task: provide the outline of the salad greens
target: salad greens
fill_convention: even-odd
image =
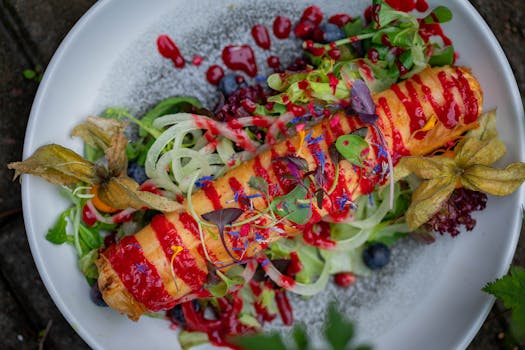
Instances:
[[[284,338],[281,334],[275,332],[271,333],[264,333],[249,335],[238,336],[231,339],[232,343],[246,350],[264,350],[268,349],[277,350],[311,350],[316,349],[303,324],[296,324],[291,331],[291,337]],[[332,303],[328,308],[324,327],[323,328],[324,344],[322,349],[341,350],[371,350],[371,346],[353,344],[354,332],[353,324],[346,319],[344,315],[337,310],[336,306]]]

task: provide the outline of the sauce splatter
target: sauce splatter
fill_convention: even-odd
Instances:
[[[233,70],[240,70],[246,73],[251,77],[255,77],[257,74],[257,67],[255,57],[253,50],[250,46],[246,45],[241,45],[237,46],[229,45],[224,48],[222,52],[222,59],[225,65],[229,68]]]
[[[174,64],[176,68],[183,68],[185,65],[185,60],[176,44],[173,41],[168,35],[163,34],[158,36],[157,41],[157,47],[159,52],[162,56],[171,60]]]
[[[224,76],[224,72],[222,68],[217,65],[213,65],[208,68],[208,69],[206,73],[206,78],[209,83],[213,85],[218,85],[220,81]]]
[[[253,26],[251,30],[251,34],[255,41],[257,45],[265,50],[269,50],[271,46],[271,43],[269,34],[268,30],[265,25],[260,24],[256,24],[258,25]]]

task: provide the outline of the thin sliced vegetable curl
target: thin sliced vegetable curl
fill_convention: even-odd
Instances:
[[[30,174],[39,176],[52,183],[73,188],[80,182],[92,186],[98,186],[98,196],[103,203],[115,209],[123,209],[130,208],[141,209],[148,208],[167,212],[183,210],[182,205],[167,198],[148,192],[139,190],[139,184],[127,176],[127,158],[125,153],[127,140],[124,134],[125,124],[117,120],[95,117],[88,117],[86,122],[77,126],[72,130],[72,135],[81,137],[88,145],[101,149],[104,153],[107,166],[91,162],[69,149],[56,144],[45,145],[37,149],[33,155],[21,162],[8,163],[8,168],[15,170],[15,179],[22,174]]]
[[[511,194],[525,181],[525,163],[512,163],[503,169],[493,168],[492,164],[502,158],[506,151],[506,146],[498,136],[496,128],[496,111],[490,111],[479,118],[480,127],[467,133],[461,141],[455,146],[453,157],[442,155],[427,157],[406,157],[401,159],[395,170],[396,179],[401,179],[412,173],[424,180],[413,193],[411,203],[406,213],[407,223],[411,229],[416,229],[430,219],[450,196],[455,188],[460,187],[493,195],[504,196]]]

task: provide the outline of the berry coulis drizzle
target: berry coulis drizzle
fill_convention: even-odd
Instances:
[[[192,301],[181,304],[188,329],[207,333],[212,344],[233,346],[226,341],[227,336],[254,330],[238,321],[243,302],[236,292],[228,298],[218,298],[219,309],[215,310],[217,318],[212,320],[204,318],[203,310],[195,311]],[[314,46],[307,43],[313,42],[315,32],[325,16],[317,5],[306,7],[297,23],[293,24],[287,16],[276,16],[271,27],[272,36],[278,40],[288,39],[293,32],[295,37],[304,40],[309,51],[314,55],[322,55],[326,53],[336,60],[340,57],[340,51],[335,46],[327,52],[319,50],[315,51]],[[254,50],[248,43],[239,45],[226,45],[221,52],[222,64],[216,63],[209,66],[206,72],[206,80],[213,85],[217,85],[225,75],[224,67],[233,71],[241,71],[253,78],[257,76],[258,66]],[[282,71],[280,57],[271,54],[272,45],[270,31],[264,24],[256,24],[251,29],[251,37],[255,45],[271,53],[266,60],[267,66],[277,72]],[[307,243],[326,249],[334,248],[335,242],[329,238],[329,224],[322,222],[305,226],[303,237]],[[185,67],[185,60],[175,42],[167,35],[163,34],[157,38],[157,47],[160,54],[164,57],[171,60],[176,68],[181,69]],[[386,0],[387,4],[397,10],[407,12],[413,11],[426,12],[429,7],[425,0]],[[285,291],[278,288],[275,292],[275,299],[283,323],[288,325],[293,322],[293,313]],[[420,22],[420,34],[426,43],[431,36],[441,37],[445,45],[451,44],[450,40],[443,32],[439,24],[427,24]],[[342,27],[353,18],[345,13],[337,13],[328,18],[327,22]],[[292,253],[290,263],[286,273],[293,276],[303,268],[296,252]],[[255,303],[254,307],[261,323],[273,320],[276,315],[269,314],[267,308]],[[256,299],[260,294],[263,286],[274,288],[271,282],[263,284],[250,280],[250,287]],[[364,14],[365,22],[370,23],[377,15],[379,5],[367,7]],[[460,77],[458,81],[450,82],[441,81],[442,86],[454,85],[462,90],[465,96],[470,93]],[[347,286],[354,282],[354,276],[340,274],[337,284]],[[395,135],[395,153],[407,154],[399,135]],[[406,107],[414,114],[418,114],[417,102],[404,97]],[[379,54],[373,47],[365,54],[371,62],[377,62]],[[206,195],[212,198],[216,209],[220,208],[218,195],[205,188]],[[192,60],[193,66],[200,66],[206,62],[206,57],[195,55]],[[266,179],[268,175],[265,168],[256,164],[255,171],[257,175]],[[278,162],[272,164],[277,173],[288,172],[283,165]],[[423,122],[414,117],[415,123],[410,130],[417,130]],[[389,115],[388,105],[383,101],[379,101],[379,106]],[[89,223],[92,218],[86,210],[83,214],[85,221]],[[393,47],[393,52],[398,58],[404,51]],[[406,69],[400,62],[398,68],[402,76]],[[469,110],[473,116],[477,107],[473,103]],[[453,125],[457,120],[442,121],[446,125]],[[382,43],[387,46],[391,46],[386,36]],[[290,276],[282,276],[290,279],[290,283],[295,282]],[[431,93],[425,92],[429,98]],[[175,325],[180,325],[172,319]],[[403,94],[397,90],[398,95]]]

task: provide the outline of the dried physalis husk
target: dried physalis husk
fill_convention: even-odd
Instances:
[[[454,176],[455,164],[453,159],[445,156],[425,157],[410,156],[408,157],[403,157],[395,167],[395,176],[396,180],[402,179],[412,173],[423,179],[431,179],[446,176]]]
[[[15,178],[21,174],[30,174],[39,176],[52,183],[73,188],[80,182],[85,184],[98,186],[97,194],[102,202],[110,207],[117,209],[133,208],[138,209],[149,208],[165,212],[185,210],[181,204],[168,198],[144,191],[139,191],[139,184],[126,175],[127,159],[125,151],[127,143],[127,139],[124,134],[125,124],[117,120],[94,117],[89,117],[85,123],[81,124],[74,129],[72,134],[81,137],[87,144],[103,149],[106,158],[107,168],[89,161],[71,150],[58,145],[46,145],[41,147],[30,157],[22,162],[9,163],[8,167],[15,170]]]
[[[413,230],[425,223],[436,213],[458,185],[473,190],[501,196],[508,195],[515,191],[525,180],[525,163],[512,163],[504,169],[497,169],[490,166],[505,155],[506,146],[498,137],[495,120],[495,112],[493,111],[479,117],[479,128],[468,132],[460,142],[455,146],[453,159],[445,156],[423,157],[406,157],[401,159],[395,170],[396,178],[401,179],[412,173],[425,180],[413,193],[411,203],[406,213],[407,223]]]
[[[132,208],[139,209],[149,208],[165,212],[180,211],[184,209],[182,205],[165,197],[154,194],[150,192],[139,190],[139,185],[132,179],[126,176],[122,176],[118,177],[111,177],[108,181],[101,184],[98,189],[98,195],[101,200],[116,209]]]
[[[513,163],[502,169],[498,169],[482,165],[473,165],[466,169],[465,170],[460,179],[461,184],[468,189],[484,192],[494,195],[501,196],[505,196],[510,194],[516,190],[521,185],[525,179],[525,163]]]
[[[432,218],[435,213],[438,212],[444,202],[449,198],[455,187],[455,182],[454,177],[445,176],[423,181],[419,187],[413,192],[411,203],[406,213],[406,218],[408,226],[412,229],[416,229],[417,228]]]
[[[22,162],[14,162],[8,164],[8,168],[15,170],[15,179],[22,174],[29,174],[39,176],[51,183],[69,187],[74,187],[77,183],[82,182],[89,184],[93,184],[97,181],[101,174],[103,175],[106,171],[103,167],[97,165],[85,159],[73,151],[57,144],[51,144],[40,147],[36,150],[33,155]]]

